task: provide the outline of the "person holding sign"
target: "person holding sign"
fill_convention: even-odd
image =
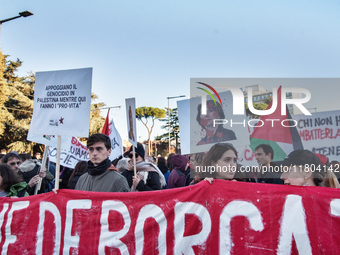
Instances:
[[[5,163],[9,165],[13,172],[17,174],[28,184],[27,188],[27,192],[31,195],[33,195],[35,190],[35,186],[37,185],[39,181],[39,177],[41,178],[45,178],[46,176],[46,172],[45,170],[41,171],[39,171],[41,164],[37,160],[35,161],[31,160],[33,159],[27,160],[22,164],[20,158],[18,154],[13,152],[10,152],[5,155],[2,159],[2,163]],[[43,187],[39,190],[42,191],[39,193],[44,193],[46,188],[47,187]]]
[[[106,192],[128,192],[129,188],[128,184],[126,180],[122,175],[118,173],[116,168],[114,168],[111,162],[108,157],[111,153],[111,142],[109,136],[102,134],[99,133],[91,135],[88,139],[87,144],[89,151],[89,157],[87,173],[83,174],[79,179],[76,185],[75,190],[91,191]]]
[[[124,170],[122,174],[127,180],[130,187],[131,187],[131,191],[145,191],[160,190],[166,186],[166,182],[164,176],[157,166],[149,162],[145,162],[145,151],[141,143],[137,143],[137,148],[135,148],[135,153],[137,174],[135,177],[134,172],[134,166],[132,158],[133,158],[133,144],[128,152],[128,156],[131,160],[128,163],[128,169]]]

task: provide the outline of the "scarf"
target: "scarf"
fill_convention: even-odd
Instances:
[[[94,166],[92,162],[90,161],[88,161],[88,174],[92,176],[97,176],[103,174],[111,165],[112,164],[108,157],[97,166]]]
[[[148,176],[148,172],[154,172],[158,173],[160,183],[162,188],[166,186],[166,181],[164,176],[157,166],[152,163],[143,161],[143,162],[136,163],[136,168],[137,172],[142,182],[143,180],[146,185],[147,178]],[[136,191],[133,186],[131,189],[131,191]],[[132,168],[129,168],[130,171],[133,171],[133,166],[132,164]]]

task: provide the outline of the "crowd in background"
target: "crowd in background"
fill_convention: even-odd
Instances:
[[[149,156],[145,154],[144,146],[138,142],[133,154],[132,146],[120,157],[111,162],[108,158],[111,146],[109,138],[102,134],[95,134],[89,138],[88,142],[90,161],[79,161],[74,169],[61,166],[59,188],[64,189],[71,189],[109,192],[148,191],[177,188],[195,184],[203,180],[213,183],[214,179],[223,179],[227,181],[238,181],[259,183],[282,184],[304,186],[319,186],[339,188],[339,162],[335,161],[330,162],[326,156],[313,153],[307,150],[294,150],[283,162],[273,162],[274,151],[269,145],[263,144],[256,147],[255,154],[258,164],[257,171],[245,172],[239,170],[243,167],[237,163],[237,150],[229,143],[215,143],[208,152],[189,155],[177,155],[173,153],[169,154],[167,158]],[[10,196],[20,197],[48,192],[54,188],[55,174],[55,164],[48,161],[44,168],[38,154],[33,157],[29,154],[19,154],[15,152],[1,154],[0,175],[0,197]],[[280,172],[262,171],[265,167],[273,167],[280,165],[286,166],[287,171]],[[213,166],[217,166],[227,171],[205,171]],[[136,175],[133,162],[134,155],[136,162]]]

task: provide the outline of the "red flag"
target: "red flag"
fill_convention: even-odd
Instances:
[[[101,133],[109,136],[109,115],[110,109],[109,107],[106,119]]]

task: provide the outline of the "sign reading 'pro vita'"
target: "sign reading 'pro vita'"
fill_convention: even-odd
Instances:
[[[84,68],[82,69],[65,70],[57,71],[37,72],[36,76],[33,115],[30,127],[30,134],[70,136],[88,137],[89,131],[91,99],[92,75],[92,68]]]

